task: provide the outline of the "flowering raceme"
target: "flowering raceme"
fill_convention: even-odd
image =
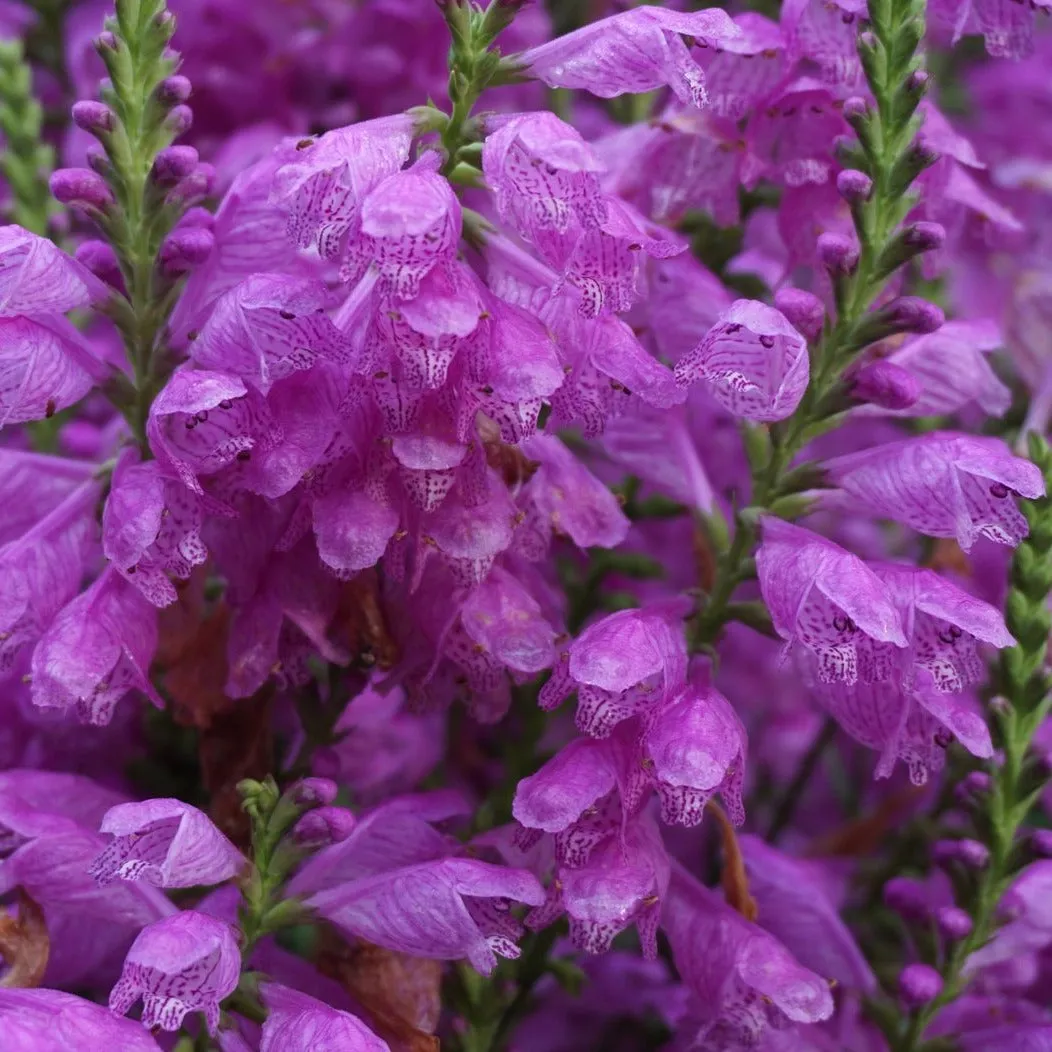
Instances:
[[[12,2],[0,8],[0,185],[0,607],[0,1045],[24,1052],[105,1047],[236,1052],[659,1049],[675,1052],[1044,1048],[1050,1033],[1048,908],[1052,504],[1050,500],[1052,103],[1046,3],[787,0],[762,12],[687,4],[520,0],[308,0],[76,0],[58,12]],[[952,50],[962,35],[982,35],[987,50]]]

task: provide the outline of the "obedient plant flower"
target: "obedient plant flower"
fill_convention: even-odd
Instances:
[[[113,568],[105,570],[90,588],[68,603],[58,614],[33,651],[31,673],[34,704],[46,709],[74,710],[81,720],[95,724],[108,724],[117,703],[132,689],[141,691],[159,708],[164,706],[147,675],[157,642],[156,610]]]
[[[736,417],[765,422],[781,420],[791,415],[801,400],[809,379],[809,360],[806,340],[778,310],[754,300],[736,300],[700,343],[677,363],[675,370],[677,382],[684,386],[704,379],[717,401]]]
[[[0,1023],[9,1052],[70,1052],[90,1048],[118,1048],[127,1052],[160,1052],[160,1047],[149,1033],[137,1022],[114,1017],[105,1007],[69,993],[50,989],[0,989]]]
[[[219,1003],[236,988],[242,960],[231,926],[202,913],[187,910],[148,925],[137,937],[127,955],[121,977],[109,996],[110,1011],[124,1016],[137,1000],[142,999],[142,1021],[145,1026],[177,1031],[188,1013],[198,1011],[204,1014],[210,1034],[216,1032],[219,1022]]]
[[[820,681],[851,684],[884,679],[889,675],[895,649],[907,646],[900,614],[884,584],[861,560],[817,534],[769,516],[763,522],[763,541],[757,555],[757,570],[764,599],[770,609],[775,629],[790,647],[802,646],[815,655]]]
[[[196,808],[175,799],[157,799],[118,805],[106,813],[99,830],[112,837],[110,844],[92,863],[90,873],[102,885],[119,880],[147,882],[159,887],[193,887],[220,883],[236,875],[244,863],[244,858],[207,816]]]
[[[400,869],[389,870],[318,893],[307,900],[312,907],[342,930],[387,948],[412,955],[447,960],[467,959],[476,970],[487,976],[496,967],[497,957],[516,958],[521,953],[515,941],[522,930],[509,911],[512,901],[539,907],[545,899],[543,889],[531,873],[464,858],[448,858]]]
[[[61,250],[49,239],[38,236],[17,226],[0,226],[0,318],[24,316],[42,318],[58,315],[105,300],[110,290],[88,270]]]
[[[262,987],[263,1000],[268,1010],[261,1037],[260,1052],[390,1052],[389,1045],[375,1034],[360,1020],[349,1012],[339,1010],[302,992],[273,982]]]
[[[684,39],[715,49],[741,33],[724,11],[716,8],[689,14],[653,7],[640,7],[609,17],[529,50],[518,57],[532,75],[552,87],[583,89],[606,99],[628,92],[636,94],[670,86],[680,100],[701,107],[706,101],[705,76]]]
[[[997,439],[947,432],[933,432],[914,438],[890,443],[828,461],[825,466],[833,480],[870,512],[900,521],[930,536],[955,538],[962,548],[968,551],[980,535],[1005,545],[1017,545],[1027,534],[1027,523],[1015,505],[1016,495],[1033,499],[1044,494],[1044,484],[1037,466],[1014,455]]]
[[[750,922],[685,873],[675,869],[663,911],[662,926],[668,936],[677,967],[691,995],[685,1029],[701,1047],[746,1048],[758,1046],[769,1030],[785,1028],[793,1023],[815,1023],[831,1017],[834,1006],[828,982],[796,961],[777,939]]]
[[[602,619],[585,630],[560,657],[551,677],[539,694],[539,704],[546,709],[555,708],[570,693],[576,691],[578,701],[576,718],[579,729],[595,737],[605,738],[619,722],[658,706],[682,683],[686,672],[686,652],[680,620],[683,614],[683,605],[673,602],[636,610],[621,611]]]

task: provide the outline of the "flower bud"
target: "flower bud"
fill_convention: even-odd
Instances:
[[[115,115],[109,106],[102,102],[93,100],[81,100],[73,104],[72,111],[72,118],[75,124],[81,129],[96,135],[107,133],[113,130],[116,120]]]
[[[181,180],[192,174],[198,168],[199,158],[198,152],[193,146],[175,145],[161,150],[156,156],[151,175],[156,185],[168,187],[174,186]]]
[[[968,913],[956,906],[941,907],[935,914],[936,924],[941,934],[949,941],[959,941],[969,935],[974,925]]]
[[[933,222],[918,222],[906,228],[903,232],[903,239],[905,243],[913,248],[918,252],[924,252],[938,250],[944,245],[946,238],[946,230],[941,224]]]
[[[159,251],[159,259],[165,272],[171,276],[183,273],[205,262],[211,253],[215,242],[214,236],[210,230],[200,227],[191,226],[174,230],[162,244]]]
[[[87,163],[89,168],[100,176],[107,176],[112,170],[112,164],[104,149],[98,143],[93,143],[88,147],[87,154]]]
[[[207,197],[213,188],[216,174],[212,165],[203,162],[198,164],[196,170],[182,180],[170,191],[168,196],[170,201],[187,203]]]
[[[945,316],[941,308],[919,297],[903,296],[895,299],[887,308],[889,319],[897,331],[925,334],[937,331],[945,323]]]
[[[321,806],[307,813],[300,818],[292,830],[292,838],[300,847],[319,848],[346,840],[356,826],[355,816],[344,808]]]
[[[165,126],[175,137],[179,137],[189,130],[193,122],[193,112],[191,108],[183,103],[172,108],[165,119]]]
[[[106,242],[94,239],[83,242],[75,251],[75,258],[90,271],[102,280],[112,285],[116,285],[120,283],[122,277],[117,257],[112,247]]]
[[[202,207],[197,206],[189,209],[182,217],[179,222],[179,228],[198,227],[210,230],[214,228],[215,218],[212,212]]]
[[[336,783],[326,778],[308,777],[300,780],[289,791],[290,799],[299,806],[326,806],[331,804],[337,795],[338,789]]]
[[[160,83],[156,91],[156,98],[163,105],[167,107],[176,106],[186,102],[192,94],[192,83],[187,77],[177,74],[167,78]]]
[[[860,252],[857,242],[848,236],[832,233],[825,233],[819,236],[817,243],[818,256],[822,263],[832,275],[847,275],[854,271],[858,263]]]
[[[101,33],[94,39],[93,43],[96,51],[101,54],[107,51],[116,51],[118,48],[118,41],[114,34],[110,31],[106,30]]]
[[[844,118],[850,122],[865,117],[869,111],[869,107],[867,102],[862,96],[851,96],[844,103],[842,111]]]
[[[836,182],[837,191],[843,199],[851,203],[859,203],[870,198],[873,188],[873,180],[865,173],[855,169],[846,169],[838,174]]]
[[[785,287],[775,292],[774,303],[776,307],[798,331],[811,340],[817,339],[821,334],[824,321],[825,308],[821,300],[811,292],[791,287]]]
[[[930,74],[924,70],[916,70],[907,77],[906,84],[907,90],[913,95],[919,97],[925,94],[930,84]]]
[[[49,185],[52,195],[62,204],[95,208],[101,210],[111,204],[113,199],[109,188],[100,175],[88,168],[66,168],[57,170],[50,176]]]
[[[1052,858],[1052,829],[1035,829],[1030,835],[1030,847],[1034,854],[1040,857],[1047,858]]]
[[[853,398],[861,402],[872,404],[891,411],[903,410],[915,404],[921,393],[920,384],[912,374],[897,364],[884,360],[875,360],[861,367],[851,381],[850,393]]]
[[[985,868],[989,861],[989,851],[987,847],[978,841],[967,839],[958,840],[940,840],[933,845],[932,852],[933,859],[937,864],[944,866],[957,861],[969,869],[978,870]]]
[[[977,797],[988,793],[992,786],[992,779],[988,773],[981,771],[972,771],[955,787],[954,795],[959,803],[970,803]]]
[[[886,905],[905,919],[915,921],[925,921],[929,915],[928,895],[923,885],[913,878],[900,877],[889,880],[885,885],[883,891],[883,900]]]
[[[933,1001],[942,991],[943,981],[939,973],[933,968],[925,964],[915,963],[904,968],[899,977],[899,991],[904,1003],[911,1007],[920,1007]]]

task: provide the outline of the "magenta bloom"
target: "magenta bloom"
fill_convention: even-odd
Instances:
[[[871,513],[900,521],[929,536],[956,538],[963,549],[970,550],[979,535],[1005,545],[1017,545],[1028,532],[1027,522],[1017,508],[1013,497],[1037,498],[1045,494],[1041,473],[1033,463],[1013,455],[999,439],[948,432],[933,432],[914,438],[890,443],[828,461],[825,466],[835,482]]]
[[[520,952],[515,941],[522,929],[508,910],[513,901],[539,907],[545,894],[534,876],[525,870],[509,869],[465,858],[445,858],[405,868],[385,871],[313,895],[307,902],[344,931],[380,945],[411,955],[449,960],[467,959],[475,969],[487,976],[497,965],[497,956],[516,959]],[[353,836],[332,850],[338,850],[353,841]]]
[[[267,1011],[259,1052],[391,1052],[388,1044],[377,1036],[360,1019],[348,1012],[339,1010],[304,993],[276,983],[268,983],[261,988]]]
[[[148,670],[157,642],[156,610],[129,583],[112,569],[107,570],[84,592],[67,604],[58,614],[37,645],[32,658],[32,690],[34,703],[43,708],[74,709],[82,721],[97,724],[108,724],[118,701],[130,690],[138,689],[160,708],[163,704],[148,678]]]
[[[768,516],[763,521],[763,541],[757,555],[757,569],[762,593],[772,616],[774,627],[789,646],[801,645],[816,655],[819,678],[824,682],[842,682],[847,685],[886,678],[893,650],[907,645],[900,614],[884,584],[861,560],[820,535]]]
[[[689,14],[646,6],[613,15],[526,51],[521,57],[532,75],[552,87],[583,89],[603,98],[611,98],[626,92],[643,93],[670,86],[680,100],[701,107],[707,100],[704,74],[683,37],[714,48],[739,35],[740,31],[722,9],[714,8]]]
[[[57,315],[107,298],[111,290],[81,264],[58,248],[53,241],[14,225],[0,227],[0,317],[30,316],[43,317]]]
[[[220,883],[236,875],[244,864],[243,856],[204,813],[176,799],[155,799],[121,804],[110,809],[102,820],[100,831],[113,837],[110,844],[92,863],[90,873],[103,886],[118,880],[139,880],[161,887],[190,887]]]
[[[677,603],[615,613],[589,626],[568,648],[540,693],[539,702],[544,709],[554,708],[570,693],[577,690],[577,726],[585,733],[601,738],[608,736],[619,722],[658,705],[683,682],[686,670],[686,651],[680,619],[683,612]]]
[[[219,1023],[219,1003],[237,987],[241,966],[241,958],[233,932],[229,925],[204,914],[188,910],[149,924],[139,934],[127,955],[121,978],[110,993],[109,1004],[112,1013],[123,1016],[141,996],[143,1004],[142,1021],[145,1026],[176,1032],[189,1012],[203,1011],[210,1032],[215,1033]]]
[[[790,416],[800,402],[809,381],[809,359],[806,340],[778,310],[754,300],[736,300],[696,347],[679,360],[675,369],[677,382],[684,386],[703,380],[719,403],[733,415],[762,422],[774,422]]]
[[[116,1018],[104,1007],[69,993],[48,989],[0,988],[0,1024],[7,1052],[83,1052],[88,1049],[118,1049],[122,1052],[160,1052],[160,1047],[153,1038],[138,1022]]]

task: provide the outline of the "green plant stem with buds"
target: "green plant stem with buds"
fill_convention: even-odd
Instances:
[[[106,178],[117,204],[95,219],[115,250],[127,290],[127,300],[117,298],[111,305],[113,319],[120,330],[134,374],[134,392],[119,392],[115,399],[145,451],[145,422],[149,406],[163,381],[161,336],[174,303],[178,283],[165,287],[159,280],[158,251],[178,218],[179,208],[165,202],[164,194],[151,184],[150,174],[157,154],[172,143],[174,135],[166,120],[168,111],[156,94],[163,80],[174,72],[179,61],[167,47],[174,32],[174,20],[162,0],[116,0],[116,17],[106,21],[106,29],[114,36],[112,45],[101,39],[98,48],[113,86],[103,91],[103,98],[118,118],[112,131],[98,135],[110,163]]]
[[[810,348],[812,378],[799,406],[789,419],[769,428],[746,426],[745,434],[752,474],[751,505],[736,516],[734,536],[728,543],[726,525],[715,515],[707,521],[719,564],[716,579],[692,626],[691,641],[694,650],[710,649],[734,613],[731,602],[738,585],[752,576],[751,556],[758,540],[758,519],[764,513],[792,517],[807,509],[807,501],[799,496],[821,478],[808,464],[792,471],[788,469],[806,443],[837,426],[844,403],[841,377],[863,348],[889,332],[883,330],[881,313],[870,309],[884,289],[891,273],[909,257],[896,234],[916,199],[907,189],[931,159],[914,145],[920,119],[914,114],[922,94],[910,77],[922,67],[916,49],[924,27],[924,0],[869,0],[870,31],[860,38],[859,53],[876,106],[851,119],[859,141],[847,150],[846,162],[870,176],[874,188],[869,198],[851,207],[861,253],[853,272],[834,278],[837,318],[828,322],[818,344]]]
[[[6,144],[0,156],[0,171],[10,190],[7,212],[12,222],[38,235],[48,236],[50,220],[56,210],[48,188],[48,179],[54,163],[54,152],[42,139],[43,111],[32,91],[32,74],[19,40],[0,41],[0,131]]]
[[[924,1039],[924,1032],[938,1011],[961,995],[968,983],[962,969],[969,956],[987,943],[995,931],[998,905],[1024,860],[1016,842],[1017,833],[1044,789],[1047,774],[1041,766],[1028,763],[1028,753],[1036,731],[1052,709],[1052,686],[1045,665],[1052,616],[1047,605],[1052,587],[1052,496],[1022,505],[1029,525],[1029,537],[1017,548],[1012,565],[1005,621],[1019,643],[1002,654],[992,677],[996,698],[992,706],[995,740],[1004,758],[989,771],[993,784],[977,817],[977,832],[989,850],[989,860],[967,905],[973,924],[972,932],[953,947],[941,967],[943,989],[937,998],[908,1017],[900,1034],[888,1034],[895,1052],[933,1052],[937,1045]],[[1052,451],[1041,437],[1031,435],[1028,454],[1043,472],[1047,494],[1052,492]]]

